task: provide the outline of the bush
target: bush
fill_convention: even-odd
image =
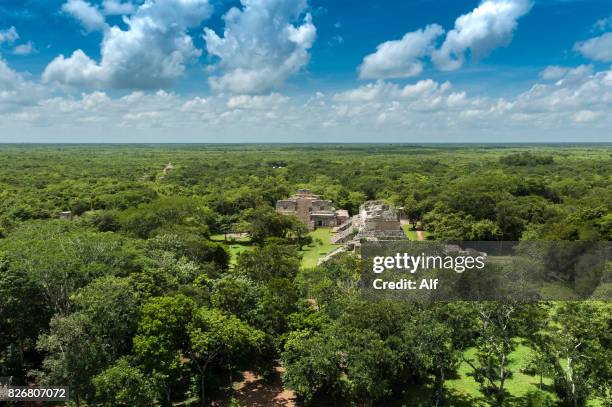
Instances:
[[[550,395],[542,391],[531,391],[526,394],[523,405],[526,407],[554,407],[556,404],[553,399]]]

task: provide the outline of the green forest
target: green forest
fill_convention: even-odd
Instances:
[[[360,258],[346,253],[317,266],[318,258],[332,250],[329,228],[311,231],[294,217],[277,214],[274,203],[305,187],[353,215],[366,200],[383,200],[403,210],[408,237],[447,241],[610,241],[612,236],[612,146],[605,144],[547,145],[421,145],[365,144],[271,145],[0,145],[0,377],[10,377],[20,385],[69,386],[70,405],[79,406],[497,406],[612,406],[612,303],[604,301],[558,302],[443,302],[427,305],[414,302],[366,301],[360,294]],[[608,262],[606,280],[612,288],[612,265]],[[570,283],[571,276],[559,275],[557,284]]]

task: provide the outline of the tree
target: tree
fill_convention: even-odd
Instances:
[[[198,199],[184,197],[174,196],[172,197],[163,197],[147,203],[142,203],[136,208],[132,207],[121,213],[119,219],[122,229],[128,233],[137,237],[146,238],[173,228],[181,227],[191,232],[204,236],[208,236],[210,232],[210,228],[214,225],[214,216],[211,210],[204,206]]]
[[[499,303],[480,303],[476,305],[478,312],[478,318],[481,336],[476,339],[476,360],[468,359],[464,355],[463,359],[473,370],[472,374],[474,378],[480,385],[481,390],[486,397],[490,399],[491,403],[499,407],[503,406],[507,397],[507,392],[505,386],[507,380],[512,376],[512,372],[509,368],[509,355],[516,347],[515,337],[517,333],[517,327],[514,319],[517,314],[517,306],[513,304]]]
[[[461,359],[461,350],[456,347],[452,337],[452,327],[444,323],[439,321],[434,313],[423,311],[417,323],[408,327],[413,332],[407,333],[413,340],[409,342],[412,346],[413,354],[418,367],[433,375],[435,379],[434,384],[435,391],[433,405],[437,407],[445,404],[444,384],[446,379],[450,373],[455,371]]]
[[[41,336],[37,344],[37,349],[46,354],[42,367],[44,372],[40,378],[43,385],[52,385],[60,383],[69,386],[71,390],[71,395],[78,407],[84,399],[89,400],[93,398],[94,390],[90,380],[105,367],[111,360],[111,356],[100,343],[99,339],[87,328],[92,324],[86,316],[80,313],[76,313],[68,316],[57,316],[52,319],[50,325],[50,332]]]
[[[44,299],[43,293],[38,283],[31,275],[21,268],[11,267],[9,257],[0,250],[0,361],[0,375],[6,377],[16,377],[20,383],[25,384],[27,370],[35,368],[26,355],[33,353],[36,341],[41,333],[48,328],[48,324],[52,314],[52,308]]]
[[[294,223],[293,218],[291,217],[279,214],[272,208],[268,206],[262,206],[246,212],[244,216],[248,223],[249,227],[248,233],[253,241],[261,245],[267,239],[271,237],[285,238],[291,230]]]
[[[263,341],[264,336],[262,332],[252,328],[232,315],[226,315],[216,309],[199,308],[195,313],[187,329],[190,341],[189,356],[196,366],[200,375],[201,405],[205,406],[205,376],[211,363],[218,361],[226,369],[231,372],[245,355],[256,350]]]
[[[399,363],[397,356],[376,333],[369,330],[347,329],[336,324],[331,324],[320,332],[313,334],[306,331],[297,331],[289,335],[282,357],[286,371],[283,377],[284,383],[310,402],[319,395],[329,395],[342,398],[358,405],[372,406],[373,402],[391,394],[391,387],[395,377]]]
[[[66,314],[70,312],[72,305],[69,297],[76,291],[102,275],[122,275],[138,269],[137,261],[138,253],[127,240],[112,233],[100,233],[79,230],[73,225],[67,222],[55,221],[43,222],[38,221],[25,223],[11,235],[11,239],[1,242],[12,270],[27,275],[29,279],[37,284],[46,302],[55,313]]]
[[[211,295],[211,306],[231,314],[235,315],[242,320],[251,323],[253,322],[260,311],[259,304],[261,294],[260,289],[255,282],[246,277],[232,274],[227,274],[216,280],[213,283]]]
[[[189,346],[189,336],[187,330],[187,326],[191,319],[195,305],[191,299],[179,294],[180,295],[153,298],[143,305],[138,326],[137,334],[134,338],[134,353],[139,364],[143,366],[145,371],[156,379],[158,390],[164,395],[163,400],[167,405],[171,404],[173,387],[178,383],[183,365],[181,355],[185,354]]]
[[[96,280],[76,293],[73,298],[78,312],[86,316],[89,323],[88,331],[100,341],[110,347],[111,358],[115,359],[130,352],[132,345],[132,338],[136,331],[139,312],[140,300],[138,293],[134,291],[130,279],[107,276]]]
[[[179,258],[184,257],[200,266],[213,262],[219,270],[227,270],[229,261],[229,256],[223,245],[203,239],[199,236],[189,233],[164,233],[147,240],[146,245],[149,253],[153,253],[161,251],[166,252],[170,252],[174,257]]]
[[[291,246],[276,244],[269,244],[262,247],[257,247],[254,251],[243,252],[238,258],[236,269],[240,272],[246,275],[256,282],[263,281],[267,281],[275,277],[294,279],[300,267],[300,260],[296,248]]]
[[[142,370],[131,365],[127,358],[121,358],[114,364],[92,379],[92,383],[96,390],[96,401],[103,406],[114,407],[124,406],[125,407],[147,407],[155,404],[157,396],[154,383],[147,376]]]
[[[559,305],[545,329],[536,336],[536,344],[543,360],[548,366],[547,371],[553,375],[555,388],[564,405],[568,407],[585,406],[590,395],[595,392],[609,404],[611,400],[612,382],[612,369],[609,362],[612,355],[610,348],[612,337],[609,327],[611,322],[609,305],[602,303],[576,303],[568,302]]]

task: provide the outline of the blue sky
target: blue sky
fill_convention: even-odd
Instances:
[[[401,1],[250,0],[236,1],[206,0],[6,0],[0,3],[0,142],[230,142],[387,141],[391,142],[612,141],[612,0],[423,0]]]

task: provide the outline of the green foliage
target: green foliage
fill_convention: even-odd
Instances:
[[[296,275],[300,267],[300,259],[295,247],[281,244],[269,244],[263,247],[259,247],[252,251],[244,252],[239,256],[236,269],[255,281],[267,281],[273,278],[284,278],[293,279]]]
[[[264,338],[263,332],[252,328],[232,315],[227,315],[215,309],[199,308],[194,314],[192,319],[187,328],[190,342],[189,351],[190,358],[197,365],[201,378],[200,386],[201,394],[201,404],[205,403],[205,382],[207,370],[212,367],[212,363],[216,362],[223,367],[230,371],[239,365],[242,360],[256,351],[263,342]]]
[[[135,357],[145,370],[155,381],[158,394],[163,395],[162,400],[170,401],[174,390],[180,381],[181,371],[183,367],[181,355],[188,346],[189,336],[187,330],[187,326],[191,319],[195,305],[193,301],[182,295],[178,295],[171,297],[157,297],[153,298],[143,305],[137,333],[133,340]]]
[[[164,197],[151,202],[138,205],[138,207],[128,209],[119,215],[119,221],[123,230],[132,235],[142,238],[147,238],[161,232],[165,229],[170,230],[177,227],[204,236],[208,236],[210,232],[210,226],[214,221],[213,213],[198,200],[193,198],[181,197]]]
[[[534,336],[534,343],[539,351],[539,364],[543,367],[544,371],[552,375],[556,392],[565,406],[581,406],[586,405],[588,399],[594,392],[605,401],[609,403],[612,389],[612,367],[609,362],[612,355],[611,345],[612,335],[610,328],[612,322],[610,303],[568,303],[559,304],[545,329]]]
[[[92,379],[92,383],[96,390],[96,400],[101,406],[116,407],[122,406],[129,407],[148,407],[155,404],[156,396],[154,385],[144,372],[140,369],[131,365],[125,357],[118,360],[115,364],[105,370]]]
[[[518,166],[526,166],[545,165],[552,164],[554,160],[553,156],[549,155],[534,154],[528,151],[524,151],[507,155],[500,158],[500,162],[505,165]]]
[[[516,348],[515,338],[519,332],[517,315],[519,306],[515,304],[493,303],[489,304],[476,304],[480,334],[475,343],[477,352],[475,360],[463,359],[473,370],[473,377],[479,383],[483,395],[488,398],[491,405],[502,407],[508,396],[506,387],[506,381],[513,376],[513,371],[509,368],[510,363],[509,356]]]
[[[595,400],[601,404],[612,404],[610,309],[606,303],[556,304],[550,307],[508,307],[461,303],[422,305],[361,301],[359,258],[342,254],[317,267],[318,256],[330,250],[328,229],[311,232],[294,217],[277,215],[273,205],[299,188],[309,188],[354,215],[366,199],[382,199],[399,207],[410,221],[406,228],[423,226],[430,238],[457,240],[572,240],[609,241],[612,237],[612,165],[609,146],[406,146],[400,145],[250,146],[192,146],[0,146],[0,360],[0,376],[14,376],[21,385],[34,378],[41,383],[71,385],[72,403],[94,405],[170,405],[205,390],[214,395],[240,368],[267,373],[280,358],[286,366],[285,384],[307,400],[389,405],[416,390],[425,404],[474,405],[483,401],[548,406],[554,391],[560,402],[573,407]],[[566,257],[549,255],[556,246],[548,245],[538,255],[538,269],[556,282],[547,289],[558,290],[569,281],[594,298],[605,298],[610,270],[600,270],[580,280],[575,272],[583,265],[569,261],[577,253],[565,249]],[[539,390],[521,374],[522,365],[512,357],[529,359],[534,381],[545,383]],[[248,232],[233,244],[226,243],[225,232]],[[471,386],[470,398],[458,399],[455,390]],[[174,171],[158,176],[166,162],[174,163]],[[61,211],[72,211],[72,220],[57,220]],[[593,281],[604,282],[592,294]],[[457,360],[462,354],[472,365]]]

